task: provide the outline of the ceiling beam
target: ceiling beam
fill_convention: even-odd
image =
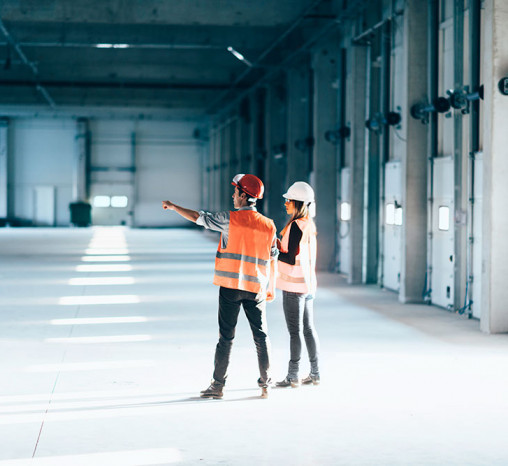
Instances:
[[[6,28],[1,18],[0,19],[0,30],[3,34],[10,46],[14,49],[25,65],[29,67],[37,80],[39,75],[39,71],[37,67],[33,62],[29,61],[19,45],[12,37],[9,32]],[[45,88],[38,82],[32,83],[32,86],[35,85],[36,90],[40,93],[52,108],[57,107],[53,99]]]
[[[0,79],[0,87],[19,86],[24,87],[28,86],[31,87],[38,86],[52,88],[97,89],[97,88],[110,89],[135,89],[158,90],[168,90],[172,89],[183,90],[220,90],[229,89],[229,85],[225,84],[197,83],[165,83],[157,82],[153,83],[143,82],[120,82],[104,81],[100,82],[94,81],[67,81],[47,80],[35,82],[28,80],[8,80]]]

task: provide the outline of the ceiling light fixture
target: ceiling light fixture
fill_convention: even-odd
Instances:
[[[131,47],[128,45],[130,44],[118,44],[104,43],[100,43],[95,45],[96,48],[118,48],[123,49]]]
[[[245,63],[247,66],[252,67],[253,67],[253,64],[248,60],[239,52],[232,47],[233,46],[228,46],[227,49],[227,51],[234,55],[237,59]]]

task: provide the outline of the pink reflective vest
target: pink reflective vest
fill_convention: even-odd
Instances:
[[[278,262],[277,288],[286,291],[305,294],[315,294],[317,283],[315,270],[317,246],[315,224],[307,218],[302,218],[295,221],[302,232],[302,236],[299,247],[299,251],[296,257],[295,265],[291,265],[281,261]],[[282,252],[288,252],[289,238],[291,227],[289,224],[281,241],[281,248]]]

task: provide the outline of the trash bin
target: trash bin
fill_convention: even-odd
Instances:
[[[91,205],[88,203],[83,201],[74,202],[69,204],[70,211],[71,223],[76,226],[81,227],[85,227],[91,225]]]

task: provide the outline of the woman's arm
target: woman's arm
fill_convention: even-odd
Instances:
[[[279,255],[278,260],[286,263],[290,265],[295,265],[296,257],[299,252],[299,245],[303,234],[297,223],[293,222],[290,229],[288,245],[288,252],[280,252]]]

